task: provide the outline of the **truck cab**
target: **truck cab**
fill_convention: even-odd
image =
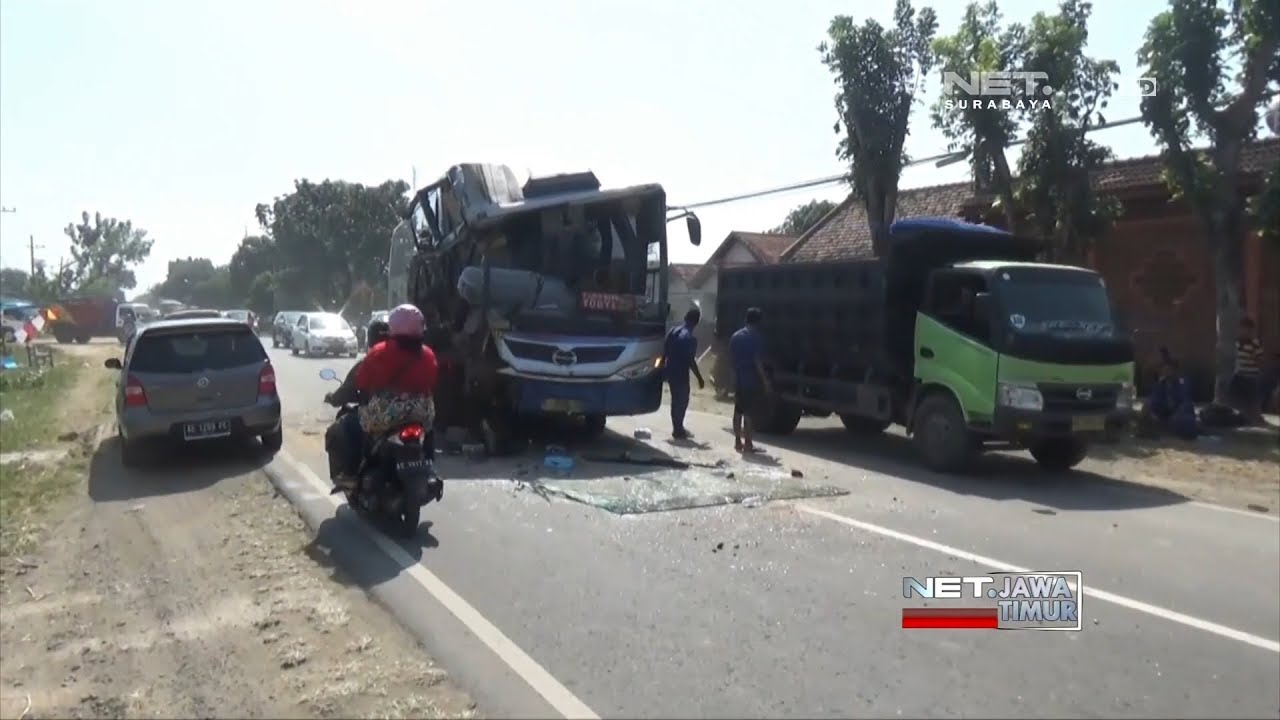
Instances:
[[[1072,467],[1083,458],[1090,442],[1105,439],[1125,427],[1134,398],[1132,344],[1120,328],[1102,278],[1092,270],[1070,266],[999,260],[980,260],[954,263],[931,272],[914,327],[914,384],[908,424],[928,464],[942,469],[963,467],[972,453],[952,432],[952,425],[962,421],[970,440],[1011,442],[1027,447],[1042,465],[1058,468]]]
[[[792,433],[802,417],[838,415],[850,433],[877,434],[895,423],[905,427],[926,466],[942,471],[961,471],[986,447],[1024,447],[1046,469],[1069,469],[1083,460],[1091,443],[1112,438],[1129,422],[1134,397],[1133,342],[1116,317],[1102,278],[1091,269],[1038,262],[1040,243],[995,228],[947,218],[920,218],[893,223],[884,256],[857,260],[722,269],[717,294],[717,338],[725,341],[751,306],[763,310],[764,362],[776,392],[751,413],[756,428],[767,433]]]

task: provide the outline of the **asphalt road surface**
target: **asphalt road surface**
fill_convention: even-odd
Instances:
[[[406,623],[426,634],[430,650],[491,715],[632,717],[1065,716],[1280,717],[1280,522],[1267,517],[1194,503],[1179,496],[1081,473],[1053,477],[1024,461],[993,461],[984,476],[958,479],[935,475],[895,456],[892,437],[858,440],[827,424],[805,421],[793,437],[764,443],[784,468],[851,491],[840,497],[618,516],[571,500],[520,491],[511,478],[538,460],[440,461],[448,486],[443,504],[427,506],[419,542],[401,546],[381,537],[349,541],[347,561],[363,567],[368,587],[386,589]],[[1081,633],[901,630],[903,576],[980,574],[1016,569],[1082,571],[1084,580]],[[289,423],[284,453],[275,461],[311,478],[313,511],[335,514],[320,486],[326,468],[320,432],[333,414],[320,400],[334,385],[317,377],[324,366],[345,374],[353,360],[293,358],[286,350],[270,350]],[[687,425],[709,448],[685,451],[665,445],[670,421],[660,412],[650,417],[610,419],[609,428],[628,438],[636,427],[652,427],[655,447],[742,464],[732,450],[727,418],[693,414]]]

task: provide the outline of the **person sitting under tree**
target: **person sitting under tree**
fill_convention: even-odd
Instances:
[[[1144,404],[1140,424],[1151,429],[1166,428],[1178,437],[1185,439],[1195,439],[1199,432],[1195,406],[1193,401],[1190,384],[1180,372],[1177,361],[1168,354],[1167,350],[1161,349],[1162,358],[1158,378]]]

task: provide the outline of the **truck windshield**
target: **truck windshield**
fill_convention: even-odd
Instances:
[[[1025,334],[1080,335],[1094,337],[1114,337],[1118,333],[1110,301],[1101,278],[1094,273],[1046,268],[1010,268],[998,272],[997,283],[1003,322],[1014,331]]]

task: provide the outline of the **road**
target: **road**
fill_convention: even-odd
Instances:
[[[1190,502],[1179,496],[1086,474],[1046,477],[1028,462],[994,459],[982,478],[949,478],[921,471],[889,437],[860,441],[831,426],[806,421],[793,437],[766,443],[786,469],[850,491],[839,497],[620,516],[572,500],[519,491],[510,478],[529,472],[530,458],[440,462],[449,483],[443,505],[427,507],[421,547],[395,546],[384,538],[354,542],[345,561],[365,567],[365,580],[415,607],[404,621],[428,635],[428,647],[492,715],[587,714],[603,717],[779,716],[804,717],[976,715],[990,717],[1137,716],[1280,717],[1280,604],[1280,522]],[[1082,633],[902,631],[902,576],[965,575],[1020,568],[1080,570],[1085,581]],[[273,464],[310,468],[312,486],[326,471],[320,432],[332,414],[319,400],[333,385],[317,377],[322,366],[345,373],[352,360],[296,358],[272,349],[289,427],[284,453]],[[652,427],[655,446],[685,457],[729,460],[729,467],[749,471],[731,450],[726,418],[696,413],[688,427],[711,448],[673,449],[661,440],[670,423],[660,412],[652,417],[610,420],[610,429],[628,438],[636,427]],[[310,510],[334,514],[317,486]]]

